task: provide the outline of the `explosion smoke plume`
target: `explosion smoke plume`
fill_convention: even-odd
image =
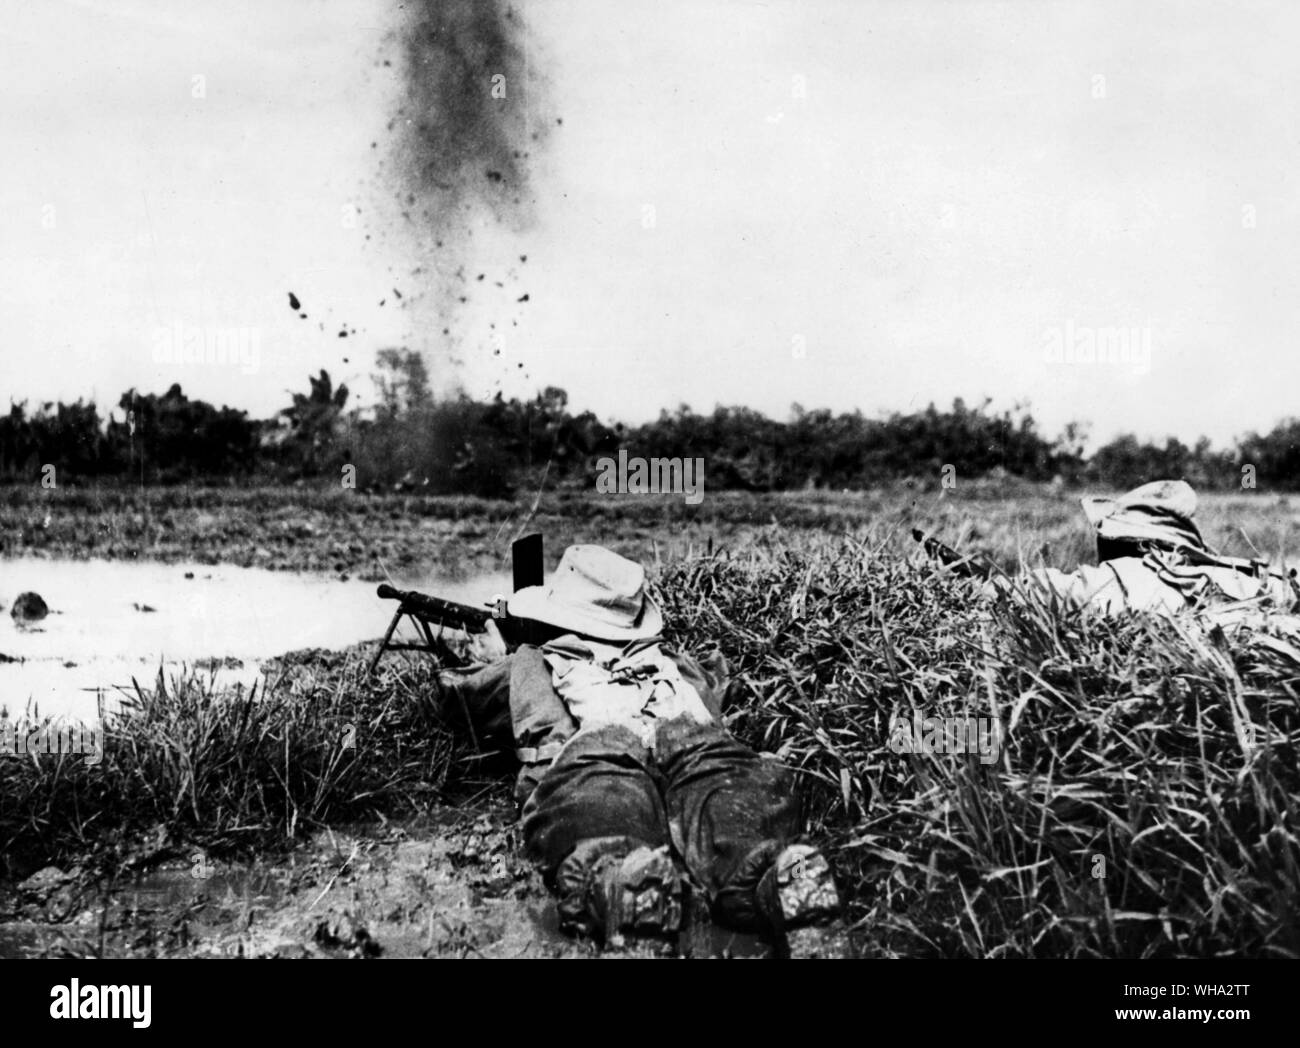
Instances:
[[[521,18],[510,4],[495,0],[422,0],[407,6],[406,20],[400,31],[404,63],[404,95],[399,114],[398,162],[407,203],[418,210],[420,223],[443,239],[456,236],[476,205],[511,229],[523,229],[532,218],[528,163],[532,150],[543,140],[546,122],[538,113],[537,73],[530,65]]]

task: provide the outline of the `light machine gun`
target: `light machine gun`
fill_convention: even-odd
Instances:
[[[529,620],[509,616],[504,598],[498,599],[494,605],[473,606],[410,590],[403,591],[382,583],[376,592],[380,598],[400,602],[369,667],[369,673],[373,675],[384,653],[391,651],[423,651],[446,661],[449,650],[445,643],[440,642],[439,635],[443,629],[459,630],[471,635],[487,633],[490,623],[494,623],[509,651],[534,639],[536,625]],[[527,586],[541,585],[544,577],[543,540],[541,534],[531,534],[512,543],[513,584],[515,592]],[[422,640],[416,643],[397,642],[392,639],[403,618],[410,618]]]

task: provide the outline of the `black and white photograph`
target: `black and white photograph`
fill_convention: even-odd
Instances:
[[[1101,1028],[1250,1030],[1269,1005],[1220,963],[1259,973],[1300,955],[1300,473],[1300,7],[1269,0],[0,0],[0,828],[0,969],[63,973],[22,1006],[56,1025],[164,1028],[162,977],[222,959],[847,960],[892,980],[902,958],[956,981],[963,960],[1068,961],[1107,988],[1078,993]],[[253,985],[257,966],[208,966]]]

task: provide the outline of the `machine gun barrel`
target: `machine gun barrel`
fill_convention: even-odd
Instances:
[[[458,629],[471,633],[482,633],[486,631],[488,621],[494,616],[490,610],[443,599],[415,591],[400,591],[387,584],[380,584],[377,591],[379,598],[399,600],[403,608],[417,613],[419,617],[447,628]]]

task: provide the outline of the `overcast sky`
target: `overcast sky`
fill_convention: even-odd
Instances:
[[[1223,440],[1299,412],[1300,361],[1293,349],[1300,279],[1299,4],[962,2],[522,0],[530,67],[547,81],[528,95],[552,131],[533,169],[534,223],[521,233],[483,223],[465,265],[467,303],[441,315],[419,302],[431,275],[396,217],[384,161],[398,83],[394,1],[4,0],[0,31],[0,320],[0,397],[36,400],[92,395],[106,408],[129,386],[155,392],[178,380],[189,394],[269,416],[321,366],[360,390],[379,346],[420,347],[444,383],[454,375],[474,394],[526,394],[553,383],[602,417],[638,421],[675,405],[744,404],[784,418],[791,404],[875,413],[991,395],[1000,406],[1027,400],[1049,435],[1077,417],[1103,438],[1122,430]],[[256,333],[257,354],[240,363],[158,362],[160,343],[195,332]],[[1118,360],[1078,359],[1099,336]],[[287,307],[293,290],[307,319]]]

